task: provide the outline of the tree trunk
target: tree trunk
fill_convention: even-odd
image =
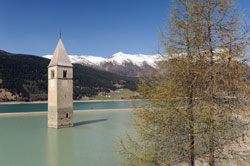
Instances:
[[[187,0],[185,2],[186,10],[185,17],[185,21],[186,25],[185,31],[186,49],[188,57],[189,62],[188,69],[188,77],[187,86],[191,88],[188,91],[189,95],[188,104],[188,109],[187,109],[189,116],[189,165],[191,166],[195,166],[195,160],[194,143],[195,143],[194,136],[194,124],[193,105],[193,87],[192,83],[193,75],[191,70],[192,56],[190,49],[190,38],[189,40],[190,31],[188,21],[189,23],[189,12],[190,12],[188,8],[190,4],[189,5]]]
[[[211,88],[209,92],[210,92],[210,100],[211,98],[210,104],[213,105],[214,100],[214,92],[213,94],[214,89],[214,85],[213,80],[214,82],[213,70],[214,60],[213,62],[214,55],[212,43],[211,25],[211,16],[210,12],[211,8],[210,6],[210,2],[208,2],[208,20],[207,18],[208,24],[208,37],[209,43],[210,61],[210,65],[211,69],[210,74],[210,80]],[[215,166],[215,156],[214,151],[215,153],[214,134],[214,110],[213,106],[211,110],[210,108],[210,112],[209,129],[209,166]]]
[[[195,166],[195,153],[194,149],[195,151],[194,146],[195,141],[194,132],[194,121],[193,106],[193,97],[192,88],[191,86],[191,91],[189,101],[189,108],[190,124],[189,138],[190,146],[189,144],[190,148],[189,146],[190,150],[190,166]]]
[[[210,114],[211,117],[209,118],[211,118],[209,124],[210,122],[209,129],[210,134],[209,137],[209,166],[215,166],[215,160],[214,155],[215,157],[214,153],[215,149],[214,148],[214,123],[213,119],[214,117],[213,110],[209,110],[211,111]]]

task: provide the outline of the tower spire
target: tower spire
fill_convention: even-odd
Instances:
[[[58,42],[57,46],[54,52],[54,54],[50,62],[48,67],[56,66],[60,65],[58,66],[64,66],[73,67],[71,63],[67,53],[62,42],[61,37]]]

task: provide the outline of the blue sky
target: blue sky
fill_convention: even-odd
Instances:
[[[0,28],[0,49],[15,53],[21,53],[38,55],[53,54],[55,48],[57,44],[60,28],[62,32],[62,38],[68,54],[88,55],[108,57],[117,52],[121,51],[125,53],[135,54],[139,53],[148,54],[156,53],[158,42],[158,30],[162,28],[167,15],[167,10],[170,6],[169,0],[0,0],[1,7],[0,14],[1,25]],[[239,3],[244,9],[246,13],[250,14],[250,0],[240,0]]]

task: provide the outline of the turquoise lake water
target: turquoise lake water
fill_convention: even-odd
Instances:
[[[82,110],[101,109],[117,109],[122,108],[120,109],[132,108],[131,102],[129,101],[107,101],[103,102],[75,102],[74,105],[74,110]],[[47,111],[48,109],[47,103],[33,103],[31,104],[0,104],[0,113],[5,113],[24,112],[36,112]],[[141,104],[143,102],[139,101],[135,101],[134,103],[137,105]]]
[[[74,113],[74,128],[58,129],[51,129],[47,128],[47,115],[25,116],[18,116],[0,117],[0,165],[7,166],[116,166],[120,164],[116,153],[117,147],[118,137],[124,134],[128,130],[132,117],[131,118],[132,112],[122,111],[120,112],[110,112]],[[33,112],[35,110],[27,110],[26,107],[35,108],[39,106],[31,104],[33,105],[18,105],[18,108]],[[75,108],[82,109],[80,105],[84,103],[75,103]],[[46,108],[46,104],[42,104],[41,107]],[[97,104],[93,109],[100,108]],[[86,103],[89,109],[92,107]]]

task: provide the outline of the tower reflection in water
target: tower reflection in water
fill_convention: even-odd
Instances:
[[[48,128],[48,154],[48,166],[68,166],[73,165],[73,157],[72,152],[73,154],[72,146],[73,148],[72,141],[72,128],[66,128],[57,130],[57,129]]]

